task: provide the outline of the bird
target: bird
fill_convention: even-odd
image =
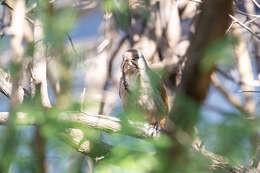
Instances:
[[[168,111],[168,98],[166,90],[163,82],[157,73],[150,68],[141,51],[134,49],[129,49],[124,53],[122,57],[121,70],[121,75],[119,89],[119,94],[122,101],[124,110],[129,112],[130,111],[141,111],[141,115],[143,115],[143,119],[149,123],[150,127],[154,127],[154,129],[159,130],[163,129],[165,125],[167,117]]]

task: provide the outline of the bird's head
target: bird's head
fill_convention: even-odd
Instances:
[[[123,62],[122,60],[121,68],[122,72],[126,74],[126,75],[130,75],[134,74],[139,73],[146,70],[148,66],[146,61],[143,55],[139,50],[134,49],[130,49],[126,51],[123,56]]]

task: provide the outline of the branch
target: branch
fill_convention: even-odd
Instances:
[[[58,118],[62,121],[70,121],[73,123],[79,123],[85,126],[82,128],[91,128],[104,131],[110,133],[119,133],[133,136],[142,138],[146,138],[151,137],[148,133],[147,129],[143,123],[132,122],[130,121],[127,123],[122,124],[122,122],[118,118],[105,116],[106,115],[87,115],[86,113],[78,112],[68,112],[66,113],[61,113]],[[101,141],[90,141],[84,138],[84,132],[79,129],[70,128],[63,133],[58,136],[67,143],[78,151],[86,155],[94,157],[100,157],[106,155],[110,150],[113,146]],[[199,146],[194,143],[192,146],[193,151],[201,153],[202,155],[211,160],[211,164],[209,165],[209,169],[214,170],[221,169],[225,172],[239,173],[243,172],[247,173],[251,173],[253,169],[242,166],[232,166],[230,162],[225,158],[221,156],[215,154],[208,151],[204,148]],[[30,125],[35,124],[36,121],[33,118],[35,117],[29,117],[26,113],[18,112],[17,115],[17,123],[24,125]],[[9,117],[9,112],[0,112],[0,124],[6,123]],[[129,130],[130,127],[133,130]],[[125,129],[128,128],[128,130]]]
[[[63,122],[67,122],[76,123],[80,125],[84,128],[90,128],[98,130],[102,130],[103,132],[112,133],[119,133],[136,137],[141,138],[146,138],[150,137],[149,133],[149,129],[141,123],[132,122],[130,121],[123,126],[121,121],[118,118],[101,115],[88,115],[82,112],[62,112],[58,117],[58,121]],[[111,150],[112,146],[100,140],[94,140],[85,139],[84,133],[81,129],[70,128],[63,132],[57,136],[79,152],[92,157],[100,157],[105,155]],[[37,119],[33,116],[29,116],[28,114],[21,112],[17,112],[16,117],[16,123],[22,125],[37,125]],[[10,116],[8,112],[0,112],[0,124],[6,124]]]
[[[260,4],[255,0],[252,0],[255,5],[259,8],[260,8]]]
[[[229,93],[223,88],[221,83],[218,79],[216,75],[217,74],[212,74],[211,78],[212,82],[212,83],[217,90],[229,101],[232,105],[242,112],[249,114],[254,114],[254,112],[252,112],[248,109],[246,109],[246,107],[241,103],[240,103],[238,98],[237,98],[233,95]]]
[[[91,128],[109,133],[119,133],[136,137],[141,138],[150,138],[149,131],[142,123],[138,123],[129,121],[123,124],[118,118],[101,115],[89,115],[83,112],[65,112],[61,113],[59,117],[60,121],[69,121],[80,124],[84,127]],[[91,141],[84,139],[84,134],[81,130],[77,129],[68,129],[67,132],[62,133],[59,137],[79,152],[92,157],[98,157],[103,156],[110,151],[113,146],[107,144],[101,141]],[[237,167],[233,167],[227,160],[220,156],[218,156],[196,145],[192,145],[194,151],[199,152],[205,156],[205,157],[210,159],[212,164],[208,167],[212,170],[221,169],[227,172],[233,172],[237,173],[249,169],[241,166]],[[35,116],[31,117],[24,113],[18,111],[16,120],[18,124],[27,125],[32,125],[36,123]],[[9,117],[9,112],[0,112],[0,124],[6,123]],[[11,83],[7,81],[8,80],[2,76],[0,76],[0,81],[5,81],[3,83],[8,83],[7,88],[11,89],[10,88]],[[4,85],[0,82],[0,89],[3,90],[6,85]],[[244,172],[249,172],[248,170]]]
[[[205,148],[195,148],[196,151],[201,153],[202,155],[211,160],[211,164],[209,165],[209,169],[213,171],[214,170],[221,170],[220,172],[233,173],[257,173],[257,170],[253,168],[249,168],[241,165],[236,166],[232,166],[232,165],[230,162],[230,161],[223,157],[215,154],[206,150]],[[194,147],[193,148],[194,150]]]
[[[260,40],[260,36],[256,33],[253,31],[247,26],[243,23],[238,20],[238,19],[233,16],[229,14],[229,17],[236,23],[237,23],[242,27],[248,31],[255,37],[259,40]]]
[[[101,130],[108,133],[119,133],[136,137],[140,138],[149,137],[150,137],[149,133],[149,129],[144,126],[143,123],[139,123],[131,121],[129,121],[123,125],[120,119],[103,115],[89,115],[83,112],[63,112],[57,117],[61,121],[67,121],[80,124],[84,126],[85,127],[92,128],[97,130]],[[22,112],[18,112],[17,114],[17,118],[16,122],[19,124],[24,125],[35,125],[37,121],[36,121],[35,117],[28,116],[27,114]],[[7,112],[0,112],[0,124],[2,124],[6,123],[9,117],[9,113]]]
[[[250,80],[242,81],[241,79],[237,79],[233,78],[233,77],[217,67],[216,68],[216,72],[217,72],[227,79],[239,85],[254,87],[260,87],[260,81],[258,80]],[[243,90],[242,92],[244,92]]]
[[[38,40],[42,40],[43,38],[43,27],[40,21],[38,20],[35,21],[34,32],[34,39],[38,42],[35,46],[35,52],[34,54],[32,66],[30,70],[31,70],[31,76],[34,82],[34,84],[40,84],[41,88],[40,88],[42,103],[44,107],[51,107],[51,104],[49,99],[47,85],[47,81],[46,74],[47,74],[46,70],[47,66],[47,62],[45,52],[45,47],[43,42]]]
[[[234,35],[238,38],[238,42],[234,47],[234,52],[236,56],[237,63],[237,67],[241,78],[242,83],[246,83],[246,81],[253,81],[254,79],[252,64],[245,40],[242,35],[241,32],[242,31],[237,28],[239,27],[235,27],[233,31]],[[249,112],[254,113],[256,108],[256,104],[253,97],[252,93],[243,93],[245,99],[244,106]],[[242,90],[253,90],[253,87],[249,86],[243,86],[242,84]]]

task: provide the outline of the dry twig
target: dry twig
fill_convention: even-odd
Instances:
[[[260,36],[256,33],[253,31],[247,26],[243,23],[238,20],[238,19],[233,16],[229,14],[229,17],[236,23],[237,23],[242,27],[248,31],[255,37],[260,40]]]
[[[229,93],[223,88],[221,83],[220,82],[217,78],[216,74],[212,74],[211,78],[212,82],[212,83],[217,90],[229,101],[232,105],[242,112],[247,113],[249,113],[250,110],[246,110],[246,109],[243,104],[239,102],[239,99],[235,97],[235,96],[230,93]],[[254,114],[254,112],[250,112],[250,114]]]

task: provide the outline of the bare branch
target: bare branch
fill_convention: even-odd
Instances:
[[[246,16],[259,17],[260,15],[252,14],[247,13],[239,10],[237,9],[233,10],[238,13]]]
[[[85,113],[81,112],[64,112],[59,115],[58,119],[61,121],[70,121],[76,123],[78,123],[87,127],[96,129],[104,131],[108,133],[113,133],[115,132],[142,138],[145,137],[150,137],[149,132],[147,128],[143,126],[143,123],[138,123],[130,121],[123,126],[122,125],[120,119],[103,115],[89,115]],[[28,116],[26,113],[18,112],[17,115],[17,123],[24,125],[30,125],[35,124],[36,120],[32,117]],[[2,124],[6,123],[9,117],[9,113],[7,112],[0,112],[0,124]],[[128,130],[130,129],[135,129],[133,130]]]
[[[234,78],[230,75],[221,70],[222,69],[216,68],[216,72],[217,72],[223,76],[227,79],[231,81],[237,83],[235,84],[241,85],[253,87],[259,87],[260,85],[260,81],[258,80],[248,80],[244,81],[238,80]],[[245,92],[243,89],[242,92]]]
[[[241,33],[241,32],[238,27],[235,27],[233,33],[234,31],[234,35],[238,37],[238,43],[235,45],[234,50],[236,57],[238,69],[239,73],[240,73],[241,81],[243,81],[243,83],[246,83],[248,81],[253,81],[254,79],[253,73],[252,64],[246,44],[245,39]],[[255,102],[252,93],[244,93],[245,101],[244,107],[248,110],[251,114],[255,112]],[[253,90],[253,87],[249,86],[242,85],[242,90]]]
[[[229,17],[236,23],[237,23],[242,27],[248,31],[254,36],[258,39],[260,40],[260,36],[256,33],[253,31],[247,26],[243,23],[238,20],[238,19],[233,16],[229,14]]]
[[[150,137],[146,128],[143,123],[130,122],[122,124],[122,123],[118,118],[101,115],[88,115],[84,113],[74,112],[68,113],[63,113],[59,115],[61,121],[70,121],[75,123],[79,123],[85,126],[84,128],[92,128],[106,132],[113,133],[120,133],[137,137],[145,138]],[[84,138],[84,132],[81,130],[72,128],[58,136],[67,143],[78,151],[84,154],[89,155],[93,157],[99,157],[103,156],[108,153],[113,146],[110,145],[101,141],[97,141],[89,140]],[[229,161],[225,158],[208,151],[204,148],[195,144],[192,147],[193,151],[199,152],[207,158],[211,160],[211,164],[209,165],[209,169],[211,170],[222,169],[224,172],[241,173],[243,172],[248,173],[255,170],[242,166],[232,166]],[[24,124],[34,124],[35,120],[31,117],[24,113],[18,112],[17,115],[17,123]],[[9,117],[9,113],[5,112],[0,112],[0,124],[6,123]],[[126,131],[124,125],[133,129]]]
[[[243,104],[238,101],[240,100],[233,95],[229,93],[223,88],[221,83],[220,82],[217,78],[216,74],[212,74],[211,78],[212,82],[212,83],[217,90],[228,100],[231,104],[239,110],[243,112],[249,113],[249,110],[246,110]],[[250,112],[251,114],[254,112]]]
[[[43,35],[43,27],[40,21],[38,19],[36,22],[35,20],[34,33],[34,38],[37,43],[35,46],[36,51],[35,52],[33,60],[33,64],[31,68],[31,76],[34,81],[35,84],[40,84],[41,88],[40,91],[41,93],[42,103],[44,107],[51,107],[51,105],[48,94],[47,83],[47,76],[46,78],[47,72],[46,73],[47,66],[47,62],[45,52],[45,47],[42,41],[41,42]]]
[[[255,0],[252,0],[255,5],[259,8],[260,8],[260,4]]]

